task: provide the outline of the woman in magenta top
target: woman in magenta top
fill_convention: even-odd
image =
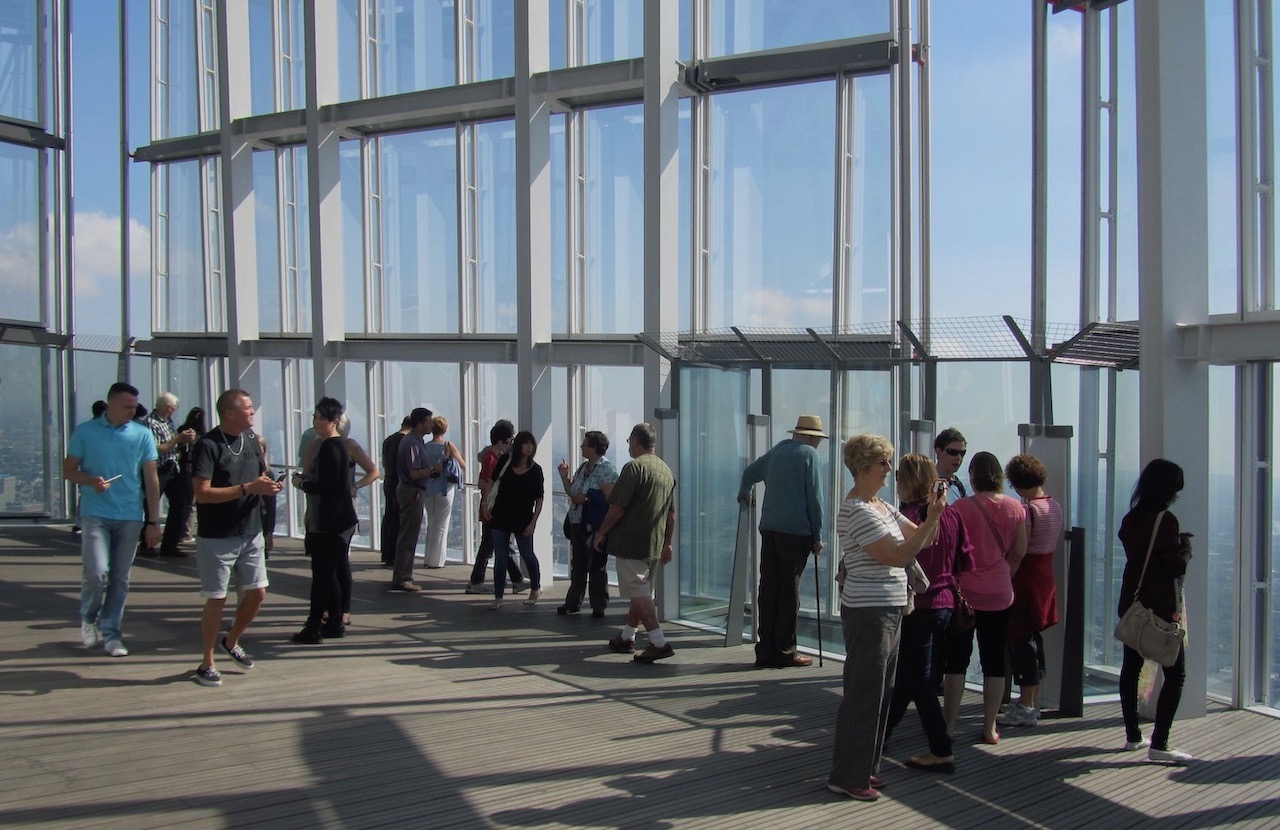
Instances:
[[[983,678],[983,742],[997,744],[1000,737],[996,729],[996,719],[1004,691],[1005,655],[1010,608],[1014,602],[1010,568],[1016,569],[1026,552],[1027,536],[1024,508],[1018,500],[1003,494],[1004,474],[998,459],[990,453],[980,451],[969,462],[969,476],[974,495],[955,502],[974,550],[974,569],[960,574],[959,589],[975,612],[976,629],[968,632],[952,632],[947,638],[944,672],[944,713],[949,733],[953,736],[976,631]]]

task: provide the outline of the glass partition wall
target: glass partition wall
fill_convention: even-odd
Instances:
[[[328,393],[346,401],[355,438],[373,454],[413,406],[427,405],[450,418],[449,436],[471,461],[502,416],[538,434],[543,469],[576,461],[582,432],[604,430],[621,465],[631,424],[653,420],[680,482],[679,541],[665,615],[722,630],[728,626],[741,468],[806,413],[821,414],[834,438],[881,431],[907,452],[912,422],[955,427],[1003,460],[1019,450],[1018,425],[1035,421],[1074,428],[1073,517],[1086,539],[1085,656],[1093,689],[1106,690],[1120,659],[1111,631],[1124,556],[1114,535],[1140,466],[1141,376],[1135,362],[1078,363],[1048,352],[1093,325],[1120,325],[1139,316],[1136,4],[1085,4],[1057,15],[1039,2],[989,15],[931,0],[496,2],[167,0],[146,6],[40,0],[0,10],[0,182],[11,197],[0,210],[0,397],[6,445],[27,450],[0,454],[0,517],[68,517],[75,505],[56,472],[68,431],[115,376],[209,409],[217,392],[234,383],[253,393],[276,466],[291,467],[314,399]],[[1280,699],[1274,352],[1188,350],[1211,370],[1210,454],[1208,526],[1197,532],[1213,574],[1203,635],[1208,694],[1237,704],[1274,707]],[[1258,344],[1275,337],[1274,91],[1270,0],[1215,0],[1204,5],[1212,252],[1210,325],[1251,326]],[[831,555],[802,589],[802,643],[840,650]],[[468,562],[477,543],[474,463],[452,516],[448,558]],[[835,440],[823,444],[829,517],[850,484]],[[377,547],[382,491],[361,493],[359,546]],[[568,565],[565,541],[546,529],[547,563],[561,576]],[[991,346],[1006,314],[1031,350]],[[548,526],[557,527],[567,504],[552,474]],[[776,338],[817,350],[802,356],[764,354]],[[299,533],[300,507],[284,504],[279,533]],[[18,387],[38,391],[44,406],[14,405]],[[753,574],[745,574],[743,621],[748,637]],[[1032,118],[1035,103],[1053,111],[1043,131]]]

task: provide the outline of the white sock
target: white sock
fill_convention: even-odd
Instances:
[[[637,632],[636,628],[624,624],[621,630],[621,638],[624,640],[634,640]]]
[[[665,647],[667,642],[664,634],[659,626],[647,632],[651,644],[658,648],[662,648]]]

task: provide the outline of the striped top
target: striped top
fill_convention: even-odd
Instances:
[[[888,536],[900,543],[904,540],[903,527],[910,527],[910,522],[896,507],[880,500],[876,502],[884,511],[858,498],[847,497],[838,512],[836,525],[846,577],[841,593],[841,605],[849,607],[904,607],[907,603],[907,579],[905,568],[888,566],[877,561],[868,553],[866,546]]]
[[[1026,554],[1050,555],[1055,552],[1062,537],[1062,530],[1064,519],[1061,504],[1048,495],[1028,500],[1025,504],[1029,529],[1029,535]]]

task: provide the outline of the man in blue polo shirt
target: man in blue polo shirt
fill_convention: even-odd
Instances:
[[[106,653],[116,658],[129,654],[122,640],[121,624],[128,593],[130,572],[144,517],[143,488],[150,517],[159,516],[159,489],[156,444],[149,429],[133,420],[137,410],[138,390],[127,383],[115,383],[109,388],[106,411],[100,416],[75,427],[63,463],[64,479],[80,488],[82,579],[80,616],[82,642],[88,647],[104,640]],[[162,537],[158,520],[145,526],[145,545],[155,547]]]
[[[826,436],[821,417],[814,415],[801,415],[791,433],[793,437],[781,442],[747,467],[742,474],[738,500],[744,504],[750,502],[752,485],[764,481],[766,489],[759,525],[761,536],[759,592],[756,610],[758,639],[755,650],[757,667],[780,668],[811,665],[812,659],[796,652],[799,582],[811,553],[815,557],[822,551],[823,507],[824,500],[818,446]]]

